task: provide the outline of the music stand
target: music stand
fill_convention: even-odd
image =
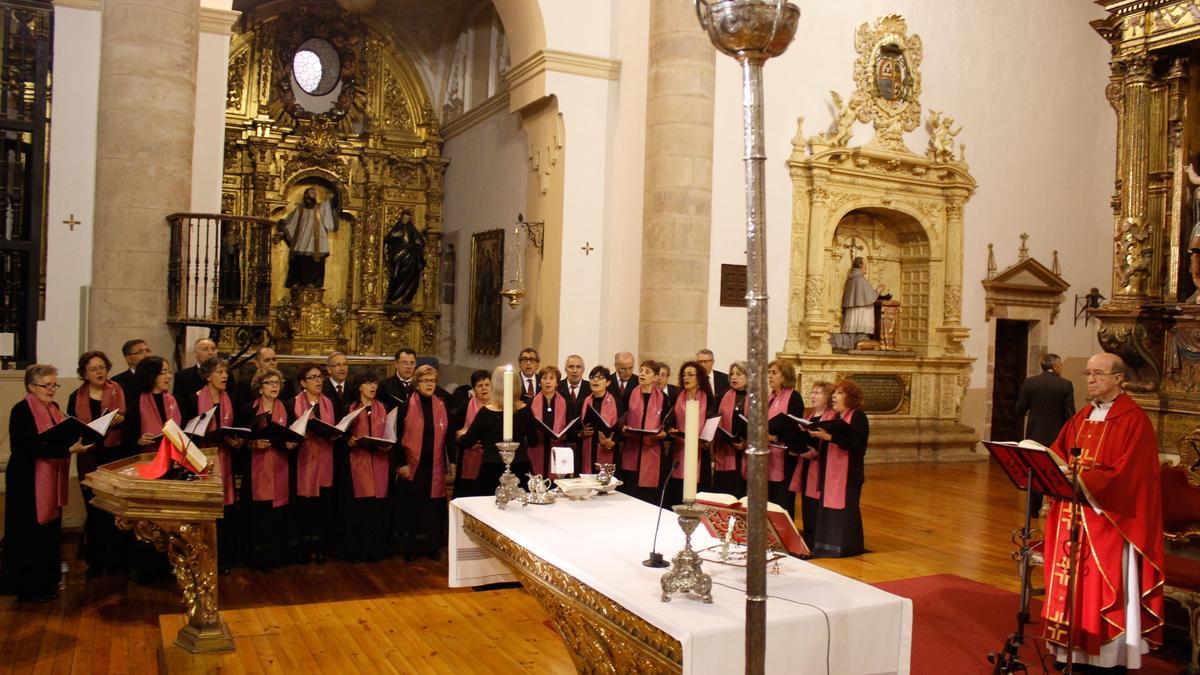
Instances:
[[[1020,570],[1020,606],[1017,615],[1017,630],[1006,638],[1000,652],[990,653],[987,658],[994,666],[993,675],[1028,671],[1028,667],[1019,659],[1019,649],[1025,639],[1025,627],[1030,621],[1028,606],[1032,593],[1030,585],[1030,540],[1033,536],[1031,525],[1031,488],[1051,497],[1077,503],[1077,486],[1073,480],[1068,480],[1061,467],[1065,464],[1057,455],[1043,447],[1023,447],[1016,443],[983,441],[984,445],[1017,489],[1026,493],[1025,521],[1023,527],[1014,534],[1013,542],[1020,544],[1019,554]],[[1068,669],[1072,665],[1073,643],[1072,616],[1068,620]],[[1073,608],[1074,568],[1072,564],[1068,588],[1068,608]],[[1077,548],[1077,528],[1072,528],[1072,562]]]

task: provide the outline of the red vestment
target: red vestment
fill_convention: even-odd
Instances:
[[[1149,644],[1160,645],[1163,620],[1163,534],[1157,437],[1148,417],[1128,395],[1119,395],[1103,421],[1087,421],[1094,408],[1089,404],[1069,420],[1050,449],[1068,461],[1070,448],[1080,447],[1080,483],[1096,508],[1082,505],[1081,556],[1077,569],[1074,620],[1074,646],[1089,654],[1098,655],[1102,645],[1125,634],[1126,604],[1122,565],[1126,541],[1133,547],[1139,561],[1138,578],[1141,590],[1141,635]],[[1068,640],[1067,581],[1071,504],[1052,499],[1046,529],[1045,554],[1045,595],[1043,639],[1065,648]]]

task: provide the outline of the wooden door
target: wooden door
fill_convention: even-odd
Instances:
[[[1022,421],[1015,416],[1014,409],[1021,386],[1026,377],[1028,345],[1029,322],[998,319],[996,329],[995,355],[992,397],[991,440],[1022,440],[1024,431]]]

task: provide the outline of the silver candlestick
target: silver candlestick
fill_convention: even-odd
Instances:
[[[516,501],[525,506],[526,491],[521,488],[519,479],[511,470],[511,464],[515,457],[516,450],[520,443],[509,441],[496,442],[501,458],[505,465],[505,469],[499,481],[499,485],[495,492],[496,498],[496,504],[499,509],[505,509],[509,502]]]
[[[691,536],[698,526],[703,510],[695,507],[694,501],[687,501],[672,508],[678,516],[678,522],[685,535],[685,547],[673,557],[671,569],[661,578],[662,602],[669,602],[671,592],[695,593],[706,603],[712,603],[713,599],[711,594],[712,584],[711,577],[701,570],[701,557],[691,547]]]

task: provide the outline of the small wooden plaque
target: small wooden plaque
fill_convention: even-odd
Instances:
[[[728,264],[722,264],[720,282],[720,307],[746,307],[747,279],[747,270],[746,265]]]

